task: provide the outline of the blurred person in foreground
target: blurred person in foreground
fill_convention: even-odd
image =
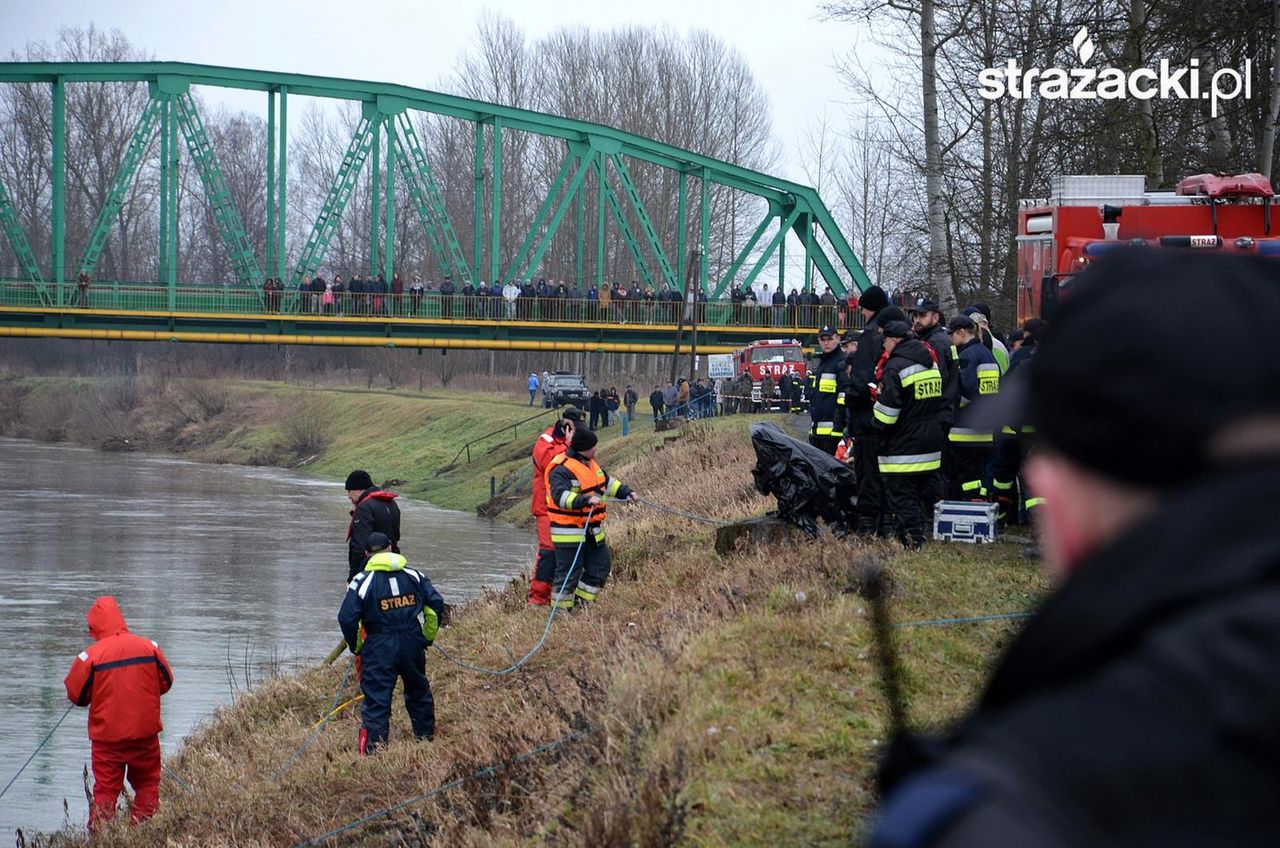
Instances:
[[[1280,364],[1268,335],[1248,330],[1280,323],[1280,267],[1271,260],[1131,249],[1102,260],[1075,280],[1038,344],[1039,349],[991,411],[1002,419],[1019,410],[1039,437],[1025,474],[1045,503],[1038,511],[1044,562],[1059,585],[1005,652],[973,711],[943,739],[897,734],[880,771],[882,802],[870,841],[871,846],[1274,846],[1280,840],[1280,536],[1274,518],[1280,498]],[[1199,345],[1152,345],[1151,338],[1213,338],[1220,344],[1212,357]],[[1207,293],[1231,309],[1198,310]]]

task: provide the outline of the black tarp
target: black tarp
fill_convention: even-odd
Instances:
[[[758,462],[752,472],[756,491],[775,497],[779,508],[771,514],[796,526],[812,537],[818,534],[817,518],[821,518],[838,538],[856,528],[856,487],[853,469],[813,446],[786,435],[774,424],[766,422],[752,425],[750,431]]]

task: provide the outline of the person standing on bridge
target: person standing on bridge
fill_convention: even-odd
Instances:
[[[400,536],[400,511],[395,501],[398,495],[374,486],[371,476],[365,470],[354,470],[347,478],[345,484],[347,495],[353,506],[347,534],[349,561],[348,582],[364,568],[367,556],[369,534],[376,532],[383,533],[390,539],[392,552],[399,553],[398,543]]]
[[[441,318],[453,318],[454,314],[453,297],[454,299],[455,287],[452,278],[446,276],[439,289],[441,298]]]
[[[388,740],[392,696],[397,679],[403,680],[405,705],[416,739],[432,741],[435,730],[434,700],[425,670],[425,653],[434,640],[445,611],[445,602],[425,574],[407,567],[406,558],[392,551],[391,539],[377,531],[367,536],[368,558],[363,570],[351,579],[337,618],[347,645],[362,661],[360,683],[364,699],[357,751],[362,758],[373,753]]]
[[[532,450],[532,496],[530,510],[536,521],[538,548],[528,598],[529,605],[549,605],[556,565],[555,552],[552,540],[548,515],[545,482],[546,471],[552,459],[566,451],[575,429],[582,424],[583,412],[576,407],[570,406],[564,409],[556,423],[539,436]]]
[[[553,584],[552,603],[559,609],[573,609],[576,602],[584,604],[596,601],[610,573],[611,559],[603,526],[606,515],[605,498],[637,500],[635,492],[618,480],[610,478],[594,460],[598,438],[590,429],[576,429],[571,439],[568,450],[552,459],[546,473],[547,504],[551,536],[556,551],[556,569]]]
[[[94,780],[93,797],[88,824],[91,835],[115,816],[118,798],[126,776],[135,793],[131,814],[134,824],[153,816],[158,809],[162,764],[158,733],[162,730],[160,698],[172,687],[173,675],[164,653],[155,642],[131,633],[113,596],[102,596],[97,598],[87,614],[89,632],[96,642],[76,657],[64,681],[67,697],[75,706],[90,707],[88,724]]]

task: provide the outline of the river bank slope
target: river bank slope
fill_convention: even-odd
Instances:
[[[214,715],[167,764],[191,791],[167,781],[160,814],[144,827],[114,831],[104,845],[294,845],[411,800],[393,815],[370,819],[335,838],[341,844],[515,845],[537,840],[577,845],[846,844],[863,832],[871,805],[873,764],[889,730],[876,670],[868,603],[858,595],[854,562],[869,552],[880,554],[894,578],[893,615],[900,622],[1025,610],[1044,591],[1044,580],[1013,543],[980,548],[933,546],[920,553],[828,539],[779,543],[723,556],[714,553],[712,527],[643,507],[618,505],[608,519],[615,571],[598,604],[554,621],[544,648],[516,673],[502,677],[465,672],[432,653],[427,664],[436,694],[439,729],[434,743],[414,743],[401,704],[393,708],[391,744],[382,756],[361,760],[355,754],[359,707],[346,656],[330,667],[269,682]],[[403,479],[401,490],[465,509],[487,500],[490,476],[501,491],[494,510],[513,520],[527,511],[528,448],[536,431],[437,476],[465,440],[528,415],[528,409],[509,401],[313,391],[260,384],[232,386],[222,412],[178,429],[187,457],[226,461],[293,455],[336,482],[354,465],[367,465],[378,480]],[[746,417],[730,417],[668,433],[608,434],[599,452],[602,465],[654,502],[722,520],[759,515],[773,504],[753,491]],[[949,627],[903,627],[896,631],[911,719],[919,726],[948,721],[964,709],[1014,625],[985,622]],[[505,668],[537,643],[546,626],[546,609],[524,607],[526,584],[520,579],[461,608],[437,645],[470,663]],[[329,423],[320,451],[280,450],[291,417],[303,411]],[[447,551],[407,551],[411,564],[429,570]]]

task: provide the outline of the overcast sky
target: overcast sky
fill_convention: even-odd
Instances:
[[[95,24],[104,29],[118,28],[136,45],[159,59],[390,82],[435,89],[451,74],[460,55],[473,44],[476,19],[487,9],[510,17],[534,40],[560,27],[575,24],[602,30],[632,25],[669,26],[680,32],[705,28],[741,51],[770,98],[775,136],[783,149],[777,175],[804,182],[797,151],[805,129],[826,109],[837,115],[848,96],[835,71],[836,60],[866,40],[855,26],[821,20],[817,0],[782,3],[771,0],[650,0],[639,2],[612,0],[534,0],[429,2],[338,0],[213,0],[201,3],[160,2],[155,0],[0,0],[0,46],[5,56],[34,40],[53,41],[59,26]],[[265,117],[265,96],[259,110]]]

